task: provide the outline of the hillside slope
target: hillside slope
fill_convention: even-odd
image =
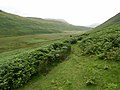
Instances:
[[[99,58],[104,59],[118,61],[120,61],[120,13],[118,14],[107,21],[101,25],[97,27],[93,30],[84,34],[78,38],[83,40],[81,42],[80,45],[80,46],[82,49],[84,54],[91,55],[97,55]]]
[[[114,16],[102,24],[95,28],[97,29],[101,29],[109,27],[115,24],[118,25],[120,24],[120,13],[118,13],[118,14]]]
[[[76,30],[75,31],[87,30],[90,29],[82,26],[74,26],[64,22],[52,20],[46,20],[39,18],[33,18],[23,17],[11,14],[5,12],[0,10],[0,37],[5,36],[11,36],[26,35],[40,34],[45,33],[57,33],[67,31],[72,31]]]

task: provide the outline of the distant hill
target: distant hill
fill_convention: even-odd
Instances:
[[[25,17],[23,17],[16,15],[4,12],[5,11],[0,10],[0,37],[5,36],[12,36],[27,35],[39,34],[52,33],[57,33],[67,31],[75,31],[73,30],[77,31],[88,30],[91,29],[86,27],[80,26],[74,26],[65,22],[63,22],[56,20],[58,21],[54,20],[47,20],[39,18]]]
[[[93,23],[93,24],[86,26],[89,27],[94,28],[100,25],[99,23]]]
[[[118,14],[108,20],[99,26],[97,27],[93,30],[84,34],[81,36],[80,37],[82,40],[80,45],[81,49],[82,47],[83,53],[88,55],[88,54],[92,55],[93,54],[97,55],[99,58],[111,60],[118,61],[120,61],[120,13],[118,13]]]
[[[62,22],[65,23],[69,23],[63,19],[57,19],[45,18],[45,20],[49,20]]]

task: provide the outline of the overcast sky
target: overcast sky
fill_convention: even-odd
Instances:
[[[0,0],[0,9],[7,12],[23,16],[30,17],[48,18],[61,19],[63,19],[72,24],[76,25],[80,25],[84,26],[93,24],[94,23],[102,23],[111,17],[120,12],[120,0]]]

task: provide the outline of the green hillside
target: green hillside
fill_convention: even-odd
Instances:
[[[86,33],[79,37],[79,39],[83,39],[82,40],[80,44],[80,48],[83,50],[83,54],[96,55],[100,58],[103,59],[118,61],[120,61],[120,13],[118,14],[107,21],[101,25],[97,27],[93,30],[87,33]]]
[[[96,28],[96,29],[100,29],[107,28],[108,26],[108,28],[113,26],[115,23],[115,25],[119,25],[120,23],[120,13],[118,13],[118,14],[114,16],[102,24],[97,27]]]
[[[119,73],[120,67],[120,22],[119,23],[120,18],[120,14],[117,14],[117,15],[107,21],[93,30],[78,36],[78,43],[74,45],[72,45],[71,53],[65,61],[57,66],[46,75],[44,76],[45,75],[40,76],[38,75],[32,78],[32,80],[24,86],[23,87],[18,89],[19,90],[65,90],[120,90],[120,71]]]
[[[120,14],[118,14],[93,30],[78,36],[75,36],[70,34],[62,35],[66,33],[53,34],[49,34],[29,35],[25,35],[28,31],[32,32],[27,34],[36,34],[35,32],[33,33],[32,31],[37,25],[41,25],[44,29],[47,33],[52,33],[49,27],[52,27],[52,31],[61,32],[68,30],[79,30],[74,28],[69,24],[65,22],[54,20],[45,20],[37,18],[28,18],[17,16],[3,12],[1,12],[4,17],[7,14],[11,19],[9,20],[7,16],[7,22],[15,21],[10,24],[2,22],[1,26],[5,24],[5,26],[9,26],[10,31],[12,32],[12,27],[17,28],[13,30],[17,32],[16,34],[14,33],[15,37],[6,37],[1,38],[1,49],[3,53],[0,56],[2,56],[0,67],[0,90],[57,90],[120,90],[120,71],[119,73],[120,67],[120,24],[119,20]],[[7,36],[9,30],[4,28],[4,32],[6,30],[7,34],[1,34]],[[24,27],[28,26],[30,25],[29,29]],[[22,30],[26,32],[21,34]],[[68,25],[71,29],[66,28]],[[26,36],[16,36],[17,35],[24,35]],[[11,52],[14,48],[15,51]],[[11,36],[14,34],[11,32]],[[8,47],[4,47],[5,44]],[[20,51],[15,49],[19,49],[20,47]],[[21,25],[21,27],[17,27]],[[60,27],[64,25],[64,27]],[[46,30],[50,30],[49,32]],[[43,29],[40,29],[42,31]],[[4,19],[5,20],[6,16]],[[15,22],[16,19],[16,24]]]
[[[27,35],[39,34],[46,33],[46,34],[49,33],[56,33],[68,31],[75,31],[73,30],[77,31],[76,30],[78,31],[87,30],[91,28],[87,28],[82,26],[74,26],[70,24],[60,21],[50,20],[46,20],[39,18],[33,18],[23,17],[7,13],[3,11],[0,11],[0,37],[5,36],[12,36]]]

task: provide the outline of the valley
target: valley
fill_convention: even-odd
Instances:
[[[120,67],[120,13],[112,17],[102,24],[94,28],[90,28],[82,26],[75,26],[70,24],[63,20],[46,19],[29,17],[23,17],[16,15],[11,14],[0,10],[0,90],[119,90],[120,88],[120,71],[119,73]]]

